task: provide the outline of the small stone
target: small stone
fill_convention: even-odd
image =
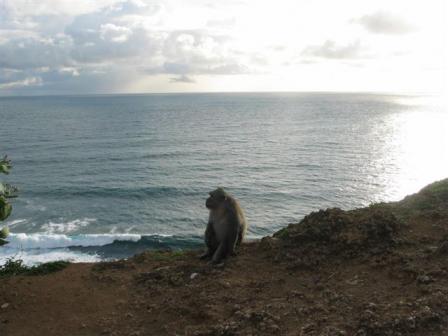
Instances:
[[[198,273],[193,273],[190,275],[190,279],[192,280],[195,279],[198,275]]]
[[[415,317],[411,316],[409,317],[408,317],[405,321],[408,328],[409,329],[414,330],[416,327],[416,321]]]
[[[421,275],[417,277],[417,282],[421,284],[428,284],[432,282],[433,280],[427,275]]]
[[[371,302],[370,301],[367,305],[367,308],[371,310],[375,310],[377,307],[377,305],[375,303]]]
[[[0,308],[3,309],[7,309],[8,308],[10,304],[9,303],[5,303],[1,305]]]
[[[225,281],[220,281],[219,283],[225,288],[230,288],[231,286],[231,284],[229,282]]]
[[[269,329],[273,332],[278,332],[280,331],[280,327],[276,324],[274,323],[269,325]]]

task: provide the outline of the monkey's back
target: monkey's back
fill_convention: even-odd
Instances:
[[[229,226],[234,226],[238,228],[238,244],[243,240],[246,233],[247,228],[247,224],[244,213],[242,209],[237,200],[229,196],[229,202],[228,207],[214,210],[210,211],[209,217],[209,221],[212,225],[215,235],[217,241],[220,242],[224,241],[227,237],[229,230],[228,231]]]
[[[244,212],[241,207],[238,201],[236,200],[235,199],[237,218],[238,218],[238,222],[240,234],[239,243],[243,240],[246,234],[247,228],[247,222],[245,217]]]

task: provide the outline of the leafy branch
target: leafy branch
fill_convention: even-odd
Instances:
[[[12,205],[7,200],[11,198],[17,197],[17,192],[18,192],[17,188],[9,184],[0,182],[0,221],[4,221],[8,218],[12,211]],[[12,167],[11,162],[5,155],[0,161],[0,173],[9,174]],[[8,227],[4,227],[4,228],[0,230],[0,246],[7,244],[7,242],[5,239],[9,233]]]

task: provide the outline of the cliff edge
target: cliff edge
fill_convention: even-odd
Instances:
[[[94,264],[72,264],[61,271],[42,276],[0,276],[0,334],[5,336],[18,335],[302,335],[347,335],[368,336],[391,335],[447,335],[448,325],[448,179],[432,184],[399,202],[377,204],[364,208],[347,211],[335,208],[313,212],[300,221],[256,242],[243,244],[237,256],[230,259],[224,268],[214,268],[197,259],[198,251],[175,252],[171,251],[146,252],[127,260]]]

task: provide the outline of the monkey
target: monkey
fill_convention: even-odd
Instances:
[[[211,264],[219,264],[230,255],[235,255],[235,248],[240,245],[244,238],[247,229],[247,225],[244,214],[237,200],[226,192],[223,188],[218,188],[210,192],[205,204],[207,209],[209,209],[209,218],[205,233],[205,241],[207,248],[206,252],[199,258],[211,260]]]

